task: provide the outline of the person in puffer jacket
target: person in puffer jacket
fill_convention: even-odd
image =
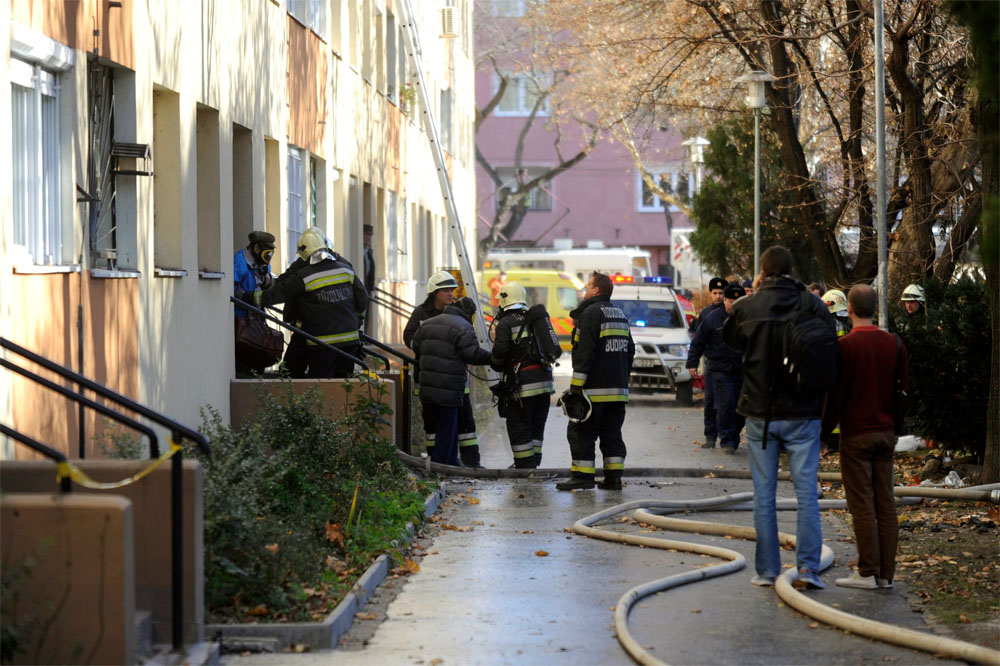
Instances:
[[[552,367],[542,359],[535,341],[526,301],[526,289],[518,282],[510,282],[501,286],[497,295],[501,309],[497,319],[491,366],[504,377],[497,396],[502,402],[501,417],[505,418],[506,427],[514,461],[514,468],[538,468],[541,461],[544,432],[554,387]]]
[[[480,347],[469,318],[475,311],[475,305],[468,299],[462,299],[459,303],[446,306],[442,313],[423,321],[413,337],[412,346],[417,358],[418,378],[425,430],[435,432],[435,443],[431,456],[433,462],[458,466],[458,415],[463,402],[467,381],[467,365],[487,365],[490,360],[490,352]]]
[[[605,475],[598,487],[607,490],[621,490],[626,448],[621,432],[629,396],[629,380],[635,349],[627,317],[611,300],[614,284],[607,275],[595,272],[586,285],[584,301],[571,313],[575,326],[572,336],[572,367],[571,391],[585,394],[592,406],[590,416],[582,421],[570,421],[567,434],[572,456],[571,478],[556,484],[558,491],[594,489],[596,469],[595,446],[599,437]]]

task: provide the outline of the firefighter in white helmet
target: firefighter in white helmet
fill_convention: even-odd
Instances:
[[[544,305],[527,306],[526,291],[522,284],[515,281],[503,284],[497,294],[500,309],[497,316],[491,366],[502,375],[500,382],[493,387],[500,416],[504,418],[514,461],[513,468],[538,468],[541,462],[544,432],[554,387],[552,365],[561,352]]]
[[[294,335],[285,353],[285,363],[293,378],[344,378],[353,374],[356,365],[353,359],[362,359],[360,330],[369,298],[361,281],[350,263],[331,249],[329,241],[322,230],[314,226],[306,230],[295,245],[298,258],[274,283],[267,291],[256,290],[242,298],[262,307],[285,302],[285,319],[321,341],[350,355],[340,354],[300,335]]]
[[[458,287],[458,283],[453,275],[446,271],[438,271],[428,278],[426,300],[415,308],[403,331],[403,341],[409,348],[413,349],[413,340],[422,322],[442,313],[446,307],[454,303],[454,292]],[[458,445],[461,462],[465,467],[481,468],[477,430],[472,407],[469,397],[469,389],[467,381],[464,388],[464,397],[458,413]],[[434,447],[436,442],[436,430],[433,426],[432,419],[425,416],[424,421],[426,450],[429,457],[433,458]],[[417,394],[419,398],[420,389],[418,385]]]
[[[925,314],[926,301],[923,288],[917,284],[910,284],[904,290],[900,299],[907,313],[911,317]]]
[[[847,298],[843,291],[836,289],[831,289],[822,295],[821,299],[827,307],[834,320],[836,327],[837,336],[842,337],[851,331],[851,325],[847,310]]]

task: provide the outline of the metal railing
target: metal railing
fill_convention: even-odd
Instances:
[[[361,338],[366,342],[402,360],[401,377],[403,403],[400,408],[402,415],[404,439],[400,448],[406,453],[411,453],[412,447],[411,437],[412,373],[416,363],[415,357],[400,351],[363,333]]]
[[[374,286],[370,294],[370,298],[377,299],[385,302],[391,306],[403,311],[403,316],[409,317],[416,307],[404,299],[390,292]]]
[[[206,455],[211,455],[211,449],[207,440],[201,433],[72,370],[56,363],[0,336],[0,347],[77,384],[77,392],[59,385],[5,359],[0,359],[0,365],[22,376],[142,433],[149,438],[152,457],[159,457],[158,439],[152,429],[117,411],[84,396],[82,391],[89,390],[108,401],[170,430],[173,441],[179,445],[186,439],[192,442]],[[171,602],[172,646],[175,651],[183,648],[183,450],[179,449],[172,455],[171,466]],[[3,427],[3,433],[51,458],[53,453],[63,458],[57,462],[68,462],[62,454],[7,427]]]

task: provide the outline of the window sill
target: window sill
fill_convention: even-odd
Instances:
[[[221,280],[226,277],[226,273],[222,272],[210,271],[199,271],[199,278],[209,280]]]
[[[142,276],[140,271],[128,269],[91,269],[90,273],[92,278],[101,279],[137,279]]]
[[[154,267],[154,274],[156,277],[175,278],[186,277],[188,274],[188,270]]]
[[[77,273],[81,272],[81,267],[78,265],[27,265],[15,265],[12,271],[16,274],[23,274],[27,275],[38,274],[54,274]]]

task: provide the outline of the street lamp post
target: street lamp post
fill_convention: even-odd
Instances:
[[[747,87],[746,105],[754,110],[755,147],[754,152],[754,276],[758,275],[760,271],[760,165],[760,117],[762,110],[766,107],[765,90],[765,83],[775,81],[775,77],[763,71],[754,71],[736,79],[736,82],[746,83]]]

